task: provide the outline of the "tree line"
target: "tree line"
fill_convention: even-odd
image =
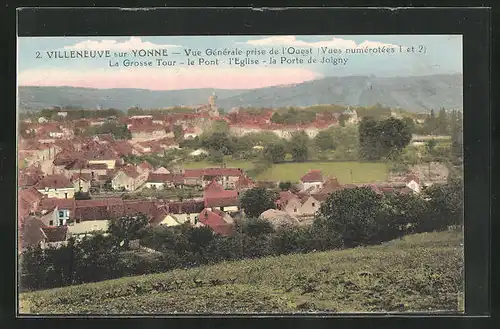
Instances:
[[[77,242],[71,238],[67,246],[55,249],[30,248],[20,256],[20,285],[23,290],[36,290],[104,280],[126,276],[162,272],[178,268],[187,268],[230,260],[329,250],[376,244],[412,233],[446,230],[451,226],[461,226],[463,205],[462,179],[454,179],[445,185],[428,187],[422,195],[404,194],[381,195],[368,188],[345,189],[330,194],[317,213],[313,224],[309,226],[286,226],[276,229],[270,222],[257,218],[259,212],[265,208],[273,207],[275,195],[271,193],[263,194],[257,189],[247,191],[247,200],[241,204],[246,214],[252,216],[242,221],[236,220],[235,234],[231,236],[219,236],[207,227],[192,227],[187,224],[174,227],[147,227],[147,217],[141,215],[116,219],[110,222],[108,236],[97,234]],[[130,249],[130,242],[139,238],[140,244],[160,252],[145,257]]]

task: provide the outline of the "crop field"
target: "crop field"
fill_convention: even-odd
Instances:
[[[197,162],[193,161],[191,162],[184,162],[180,164],[181,167],[185,169],[191,169],[220,167],[221,166],[207,161],[201,161]],[[252,169],[255,165],[251,162],[253,161],[233,160],[226,160],[225,162],[227,167],[240,168],[246,170]]]
[[[369,183],[386,181],[388,176],[388,165],[384,163],[356,162],[305,162],[303,163],[283,163],[274,165],[257,177],[260,180],[288,181],[295,182],[299,182],[302,176],[312,169],[320,169],[325,177],[330,176],[336,176],[341,184],[358,183]]]
[[[455,231],[417,234],[376,246],[362,247],[346,250],[300,254],[230,262],[184,270],[176,270],[159,274],[125,278],[75,286],[20,294],[20,313],[49,314],[53,313],[78,314],[124,314],[183,313],[250,313],[355,312],[405,312],[422,311],[429,312],[448,311],[463,312],[463,260],[462,233]]]

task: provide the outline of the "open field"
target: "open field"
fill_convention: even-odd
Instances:
[[[463,311],[462,295],[463,269],[462,232],[448,231],[437,233],[427,233],[409,236],[377,246],[363,247],[347,250],[299,254],[229,262],[185,270],[176,270],[165,273],[119,279],[70,287],[20,294],[20,313],[110,314],[262,312],[294,313],[299,312],[360,312]]]
[[[257,178],[261,180],[290,181],[295,182],[299,182],[301,177],[311,169],[318,169],[322,170],[324,176],[336,176],[341,184],[356,183],[366,183],[386,181],[388,176],[388,165],[384,163],[356,162],[305,162],[303,163],[288,163],[276,164],[261,174]],[[351,169],[352,171],[352,180],[351,177]]]
[[[221,166],[207,161],[201,161],[197,162],[193,161],[191,162],[184,162],[179,164],[182,168],[187,169],[209,168],[214,167],[219,167]],[[253,161],[235,160],[225,160],[225,161],[227,167],[240,168],[246,170],[252,169],[255,165],[251,162]]]

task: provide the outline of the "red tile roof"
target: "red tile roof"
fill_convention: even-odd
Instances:
[[[241,169],[239,168],[205,168],[203,171],[203,175],[206,176],[214,177],[219,176],[227,176],[238,177],[242,175],[243,173]]]
[[[245,175],[241,175],[238,180],[235,184],[236,188],[251,188],[255,186],[255,182],[252,179]]]
[[[311,170],[301,178],[301,181],[305,183],[308,182],[323,182],[323,176],[321,170]]]
[[[139,166],[141,169],[146,170],[152,170],[153,168],[147,161],[143,161]]]
[[[54,174],[56,175],[48,175],[42,178],[35,186],[35,188],[39,190],[47,188],[71,188],[74,186],[73,185],[68,178],[64,176],[59,174]]]
[[[120,171],[124,173],[129,177],[133,178],[137,178],[140,174],[136,169],[134,166],[125,166],[121,168],[120,168],[118,172],[120,172]]]
[[[40,202],[43,198],[43,194],[39,192],[36,188],[30,187],[32,188],[30,188],[21,189],[18,194],[19,198],[31,204],[36,202]]]
[[[234,230],[234,226],[225,222],[222,217],[218,214],[207,209],[204,209],[199,215],[199,221],[205,225],[209,227],[215,232],[219,234],[227,236],[232,234]]]
[[[76,203],[75,199],[69,199],[49,198],[45,198],[41,200],[40,207],[41,210],[53,210],[56,205],[58,209],[72,209],[75,207]]]
[[[201,179],[203,175],[204,170],[202,169],[185,169],[184,172],[183,176],[186,178],[199,178]]]
[[[151,133],[155,131],[164,131],[165,129],[162,125],[158,124],[150,124],[144,123],[146,124],[136,124],[132,125],[129,129],[132,133],[139,133],[143,132],[147,133]]]
[[[19,248],[26,248],[31,246],[33,247],[38,246],[40,242],[41,242],[45,239],[45,235],[42,229],[46,227],[44,223],[38,218],[34,217],[27,217],[23,222],[20,228],[18,237],[19,241]]]
[[[45,227],[41,228],[46,237],[46,241],[49,242],[54,242],[65,241],[67,238],[68,230],[67,226],[59,226],[57,227]]]
[[[204,201],[205,207],[218,207],[231,206],[235,206],[239,204],[238,198],[239,194],[236,190],[210,191],[204,191]]]
[[[214,193],[224,191],[224,187],[220,184],[214,179],[205,187],[204,191],[207,193]]]
[[[174,180],[174,176],[171,174],[165,174],[149,173],[148,179],[147,182],[156,183],[160,183],[173,182]]]
[[[79,178],[84,181],[90,182],[92,179],[92,175],[88,173],[73,173],[72,178],[71,176],[71,181],[74,182],[78,180]]]

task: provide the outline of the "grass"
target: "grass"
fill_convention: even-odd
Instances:
[[[48,314],[52,313],[85,314],[220,313],[235,313],[272,312],[289,313],[312,312],[377,312],[448,311],[463,312],[462,274],[463,260],[462,233],[453,231],[436,233],[427,233],[409,236],[377,246],[363,247],[347,250],[299,254],[229,262],[185,270],[176,270],[164,273],[118,279],[76,286],[20,294],[20,313]]]
[[[276,164],[258,176],[257,179],[262,180],[287,181],[299,182],[301,177],[311,169],[318,169],[322,170],[324,176],[336,176],[341,184],[356,183],[367,183],[387,181],[389,166],[384,163],[354,162],[315,162],[293,163],[288,163]],[[352,171],[352,180],[351,177],[351,169]]]
[[[211,168],[216,167],[221,167],[221,165],[216,164],[206,161],[201,161],[197,162],[193,161],[194,162],[185,162],[180,164],[181,167],[185,169]],[[250,161],[238,160],[225,160],[226,165],[227,167],[240,168],[245,170],[249,170],[253,168],[254,164]]]

